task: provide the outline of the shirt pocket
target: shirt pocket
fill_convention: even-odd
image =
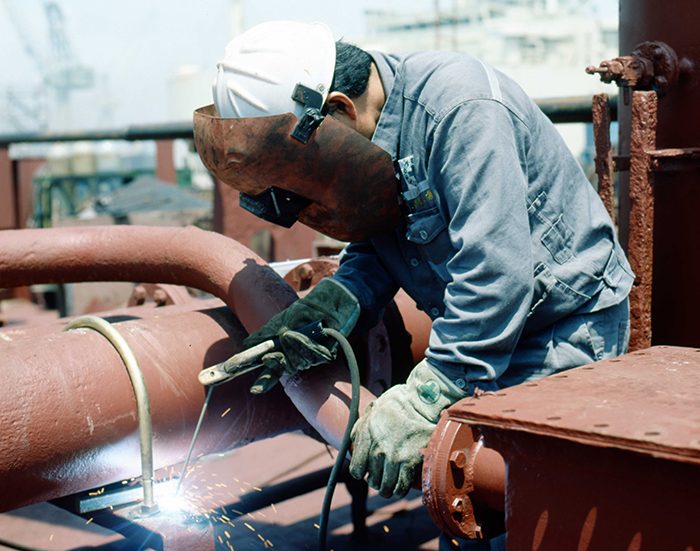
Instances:
[[[420,245],[424,245],[433,241],[438,234],[446,228],[446,224],[437,206],[434,206],[422,211],[416,212],[407,216],[407,227],[406,238],[413,243]]]
[[[407,216],[407,224],[406,239],[413,244],[418,246],[418,253],[434,274],[438,276],[440,282],[444,285],[450,282],[452,278],[447,268],[447,263],[454,254],[454,250],[447,231],[447,225],[437,206],[434,206]]]
[[[563,264],[569,261],[574,255],[572,251],[573,231],[566,223],[562,214],[558,214],[547,208],[547,196],[546,192],[542,192],[537,198],[528,205],[528,213],[531,218],[531,232],[536,233],[541,232],[540,242],[549,252],[556,263]]]
[[[573,237],[573,232],[563,220],[563,215],[560,215],[547,231],[543,235],[541,239],[542,244],[547,248],[554,259],[559,264],[565,264],[573,255],[570,246],[571,241]]]
[[[531,306],[524,333],[530,334],[546,326],[572,312],[587,302],[592,297],[574,289],[554,276],[545,263],[538,263],[533,269],[533,294]]]

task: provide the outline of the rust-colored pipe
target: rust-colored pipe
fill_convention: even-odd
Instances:
[[[0,449],[0,511],[5,511],[140,475],[141,469],[134,394],[122,359],[105,337],[89,329],[75,329],[68,332],[13,338],[11,333],[0,333]],[[201,310],[184,312],[177,306],[162,307],[158,318],[134,319],[114,324],[138,359],[149,392],[153,431],[154,467],[159,468],[175,464],[184,460],[207,390],[197,381],[197,374],[203,367],[219,362],[240,351],[246,332],[239,322],[218,299],[201,302]],[[247,392],[254,378],[249,377],[215,389],[194,453],[211,453],[244,445],[253,441],[306,426],[306,422],[280,388],[257,398]]]
[[[63,283],[97,281],[130,281],[146,283],[168,283],[190,286],[215,295],[225,302],[249,332],[256,330],[277,313],[296,300],[297,296],[266,263],[251,251],[232,239],[193,227],[175,228],[134,226],[111,226],[74,228],[16,230],[0,231],[0,289],[42,283]]]
[[[248,333],[257,330],[273,315],[287,307],[297,296],[269,266],[252,252],[238,243],[221,235],[192,228],[173,228],[126,226],[0,231],[0,288],[43,283],[62,283],[88,281],[134,281],[187,285],[211,293],[225,301]],[[349,392],[349,377],[345,368],[338,362],[322,370],[312,370],[283,383],[288,395],[314,428],[329,442],[336,445],[342,437],[348,416]],[[360,406],[361,411],[375,397],[363,388]],[[172,349],[159,347],[157,340],[151,339],[157,352],[167,357]],[[197,371],[205,366],[201,362],[195,362]],[[184,335],[190,330],[185,326],[180,332]]]

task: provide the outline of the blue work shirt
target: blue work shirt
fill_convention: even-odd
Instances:
[[[429,361],[456,382],[494,381],[507,370],[511,356],[520,340],[573,313],[592,312],[620,303],[628,294],[634,278],[605,207],[552,123],[513,80],[478,60],[462,54],[439,52],[391,54],[371,52],[387,96],[372,141],[390,154],[400,170],[402,219],[397,229],[367,241],[350,244],[344,251],[335,277],[357,297],[363,310],[356,331],[368,330],[401,286],[433,320],[427,354]]]

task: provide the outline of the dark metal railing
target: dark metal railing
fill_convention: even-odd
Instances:
[[[192,122],[183,122],[152,125],[136,125],[121,129],[117,129],[56,133],[28,133],[0,134],[0,147],[6,146],[13,143],[33,143],[67,141],[120,140],[134,141],[139,140],[165,140],[182,138],[188,139],[193,137]],[[535,100],[537,104],[548,117],[555,123],[592,123],[592,102],[591,97],[576,97]],[[612,120],[617,120],[617,97],[610,98]]]
[[[0,134],[0,147],[6,146],[13,143],[32,143],[78,141],[121,140],[133,141],[142,140],[169,140],[181,138],[193,138],[192,122],[180,122],[178,123],[168,123],[152,125],[136,125],[127,127],[123,129],[116,129],[55,133],[28,133]]]

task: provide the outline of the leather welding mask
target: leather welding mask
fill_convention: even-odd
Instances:
[[[306,142],[292,136],[299,128],[299,119],[293,114],[235,119],[218,117],[214,104],[196,110],[194,114],[194,137],[197,150],[206,168],[218,179],[240,192],[240,203],[242,207],[264,219],[289,228],[296,220],[332,238],[353,242],[369,239],[396,228],[399,222],[398,185],[391,156],[363,136],[330,117],[317,121],[305,136]]]

